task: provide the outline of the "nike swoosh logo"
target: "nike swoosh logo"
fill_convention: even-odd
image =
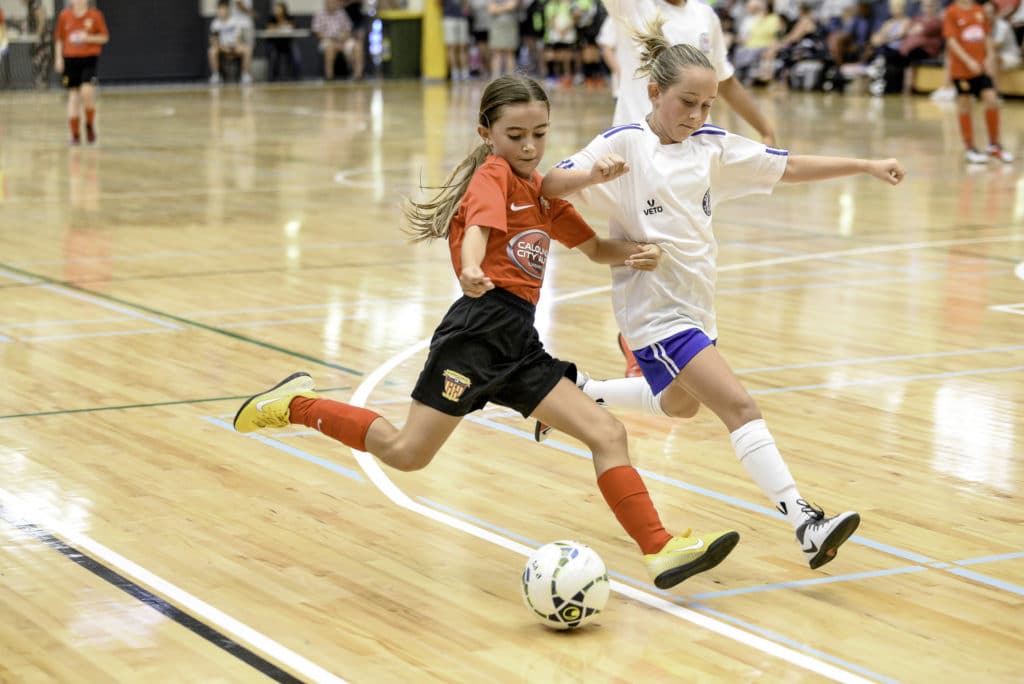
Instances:
[[[275,398],[262,401],[256,403],[256,411],[262,411],[265,406],[276,401],[280,401],[281,397],[277,397],[279,398]]]
[[[319,431],[321,431],[322,418],[318,418],[317,421],[317,425],[316,429]]]
[[[777,510],[784,515],[788,515],[788,510],[786,502],[780,502],[776,507]]]
[[[806,553],[814,553],[818,551],[818,546],[813,542],[810,543],[810,548],[805,548],[802,550]]]
[[[704,546],[704,542],[702,539],[698,539],[695,543],[687,547],[682,548],[676,550],[678,551],[683,551],[698,550]]]
[[[511,211],[520,211],[529,208],[533,206],[532,204],[519,206],[514,203],[513,202],[510,206]]]

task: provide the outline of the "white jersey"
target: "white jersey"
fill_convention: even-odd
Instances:
[[[663,145],[645,121],[614,127],[598,135],[586,148],[559,164],[556,168],[589,171],[597,159],[613,153],[628,161],[631,171],[612,181],[591,186],[568,197],[585,215],[590,209],[609,215],[610,237],[657,244],[663,249],[661,259],[655,271],[643,271],[624,266],[612,266],[612,302],[618,326],[632,350],[642,348],[691,328],[699,328],[712,340],[718,336],[714,306],[717,246],[712,227],[712,210],[721,202],[746,195],[770,193],[785,171],[788,151],[769,147],[707,123],[680,144]]]
[[[616,51],[620,68],[620,80],[617,102],[613,121],[616,125],[640,121],[652,110],[647,91],[648,77],[636,77],[635,71],[640,65],[640,49],[632,38],[633,30],[644,28],[647,23],[660,15],[665,21],[663,32],[671,44],[688,44],[698,48],[707,55],[720,81],[730,78],[735,70],[727,58],[727,50],[719,19],[712,8],[700,0],[688,0],[677,6],[663,0],[603,0],[610,17],[618,21]]]

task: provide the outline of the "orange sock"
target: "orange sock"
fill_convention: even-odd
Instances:
[[[652,554],[661,550],[671,537],[662,524],[639,473],[632,466],[618,466],[607,471],[598,478],[598,485],[608,505],[612,510],[622,526],[638,544],[644,554]]]
[[[87,126],[92,126],[94,122],[95,114],[95,109],[89,109],[85,109],[86,121]]]
[[[296,397],[290,403],[290,422],[304,425],[314,429],[350,447],[365,451],[365,438],[370,426],[380,415],[370,410],[327,399]]]
[[[973,129],[970,113],[961,113],[959,116],[959,122],[962,138],[967,149],[974,149],[973,133]]]
[[[999,145],[999,110],[995,108],[985,110],[985,116],[986,124],[989,140],[992,145]]]
[[[77,140],[80,136],[80,117],[69,117],[69,125],[73,139]]]

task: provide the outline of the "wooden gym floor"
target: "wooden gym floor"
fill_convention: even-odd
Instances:
[[[670,530],[736,528],[743,540],[725,564],[666,593],[649,586],[637,551],[605,508],[584,450],[563,435],[536,446],[530,422],[495,407],[468,418],[428,469],[412,475],[388,471],[317,434],[297,428],[247,437],[232,432],[229,420],[243,399],[296,370],[309,370],[328,397],[367,404],[395,421],[403,420],[428,336],[458,291],[443,244],[408,246],[399,230],[398,200],[420,184],[437,183],[473,144],[479,85],[391,84],[243,90],[105,90],[100,98],[99,147],[69,148],[60,93],[5,93],[0,99],[0,643],[1,682],[584,682],[1020,682],[1024,665],[1024,184],[1019,165],[965,169],[953,109],[921,99],[757,93],[791,152],[902,157],[909,174],[895,190],[863,177],[779,188],[773,196],[740,200],[718,210],[720,347],[757,399],[804,494],[830,511],[859,510],[864,524],[833,564],[809,571],[791,533],[737,463],[724,430],[708,411],[687,422],[620,413],[630,432],[632,453]],[[622,373],[605,269],[556,247],[537,323],[550,349],[602,378]],[[599,623],[574,635],[552,633],[531,620],[518,595],[524,552],[563,537],[591,544],[607,562],[616,590]],[[556,92],[545,170],[607,127],[613,107],[606,93]],[[1024,103],[1010,100],[1003,109],[1004,142],[1015,154],[1024,151]],[[723,104],[715,123],[744,132]]]

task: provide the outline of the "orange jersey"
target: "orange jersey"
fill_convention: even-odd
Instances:
[[[552,237],[570,249],[596,236],[594,232],[569,202],[559,199],[544,200],[540,195],[541,175],[535,171],[531,179],[524,179],[515,174],[504,159],[491,154],[474,174],[450,226],[448,239],[453,267],[457,276],[461,274],[461,248],[466,228],[475,225],[490,229],[485,255],[481,268],[494,284],[534,304],[538,302]]]
[[[77,17],[69,6],[60,12],[56,24],[55,39],[62,44],[62,56],[76,58],[98,56],[102,50],[102,45],[81,41],[84,35],[100,35],[109,36],[109,32],[102,12],[95,8],[88,8],[84,14]]]
[[[943,35],[945,39],[954,38],[969,56],[982,65],[986,56],[986,41],[991,31],[991,27],[980,4],[969,7],[963,7],[958,4],[952,4],[946,9],[944,21]],[[982,74],[970,72],[953,50],[947,49],[951,78],[956,79],[968,79]]]

